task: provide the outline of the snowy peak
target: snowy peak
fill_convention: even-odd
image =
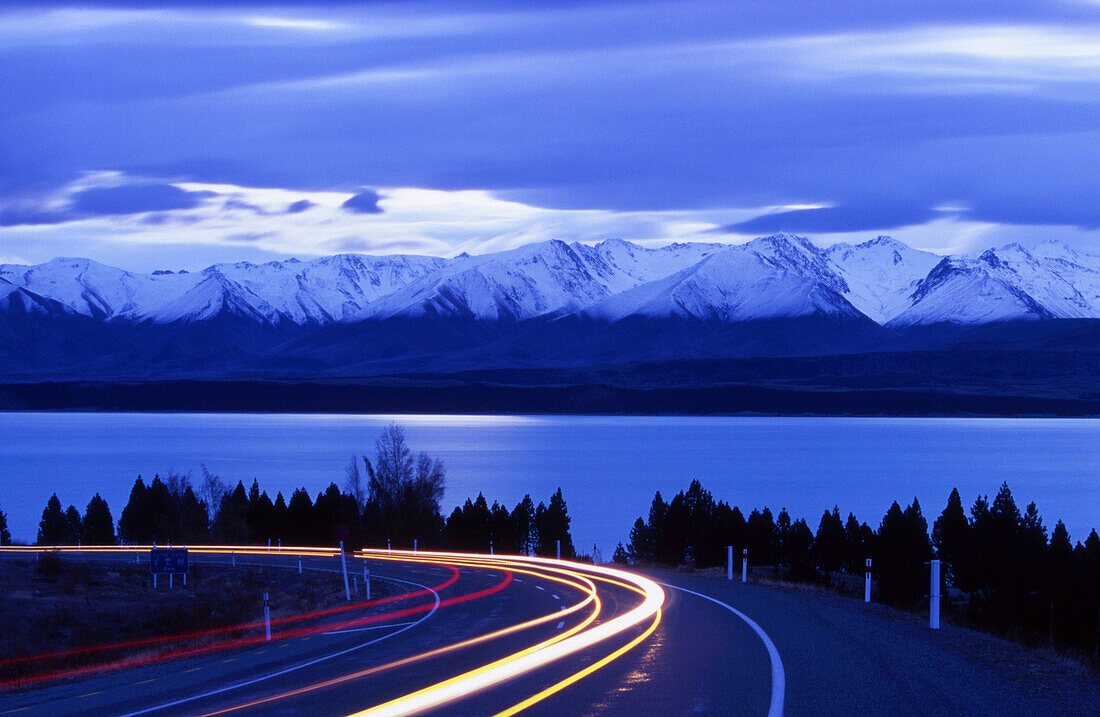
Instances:
[[[511,322],[576,313],[616,320],[634,315],[691,317],[708,321],[734,322],[814,315],[868,317],[881,325],[906,326],[939,323],[975,324],[1001,321],[1058,318],[1100,318],[1100,257],[1053,241],[1027,249],[1015,243],[971,255],[945,257],[918,250],[885,236],[854,244],[842,243],[823,248],[796,234],[777,234],[741,244],[685,243],[652,248],[615,238],[592,244],[552,240],[479,256],[464,254],[452,259],[403,255],[381,256],[343,254],[306,261],[243,262],[218,264],[197,272],[137,274],[86,259],[60,258],[36,266],[0,265],[0,311],[67,311],[100,321],[161,324],[204,322],[226,317],[267,325],[323,325],[341,322],[425,317]]]
[[[705,258],[695,265],[664,279],[646,284],[608,299],[587,311],[587,315],[616,322],[629,316],[662,318],[675,316],[727,323],[738,323],[752,320],[827,315],[857,318],[863,316],[833,286],[838,278],[800,250],[789,245],[770,241],[729,247]]]

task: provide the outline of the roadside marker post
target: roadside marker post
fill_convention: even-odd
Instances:
[[[269,537],[267,540],[267,552],[270,552],[271,548],[271,540]]]
[[[489,542],[489,553],[491,556],[494,555],[494,547],[493,542],[491,539]]]
[[[727,581],[733,581],[733,546],[727,546]]]
[[[263,607],[265,624],[265,641],[271,641],[270,613],[269,602],[269,593],[264,591],[263,595],[264,605]]]
[[[561,542],[560,540],[556,540],[556,559],[559,560],[561,559]]]
[[[747,583],[748,555],[748,550],[747,548],[743,550],[742,570],[741,579],[741,583]]]
[[[930,629],[940,629],[940,570],[941,562],[938,558],[931,561],[931,581],[930,604]]]
[[[365,586],[366,598],[369,601],[371,598],[370,575],[369,569],[364,564],[363,568],[364,582]]]
[[[418,550],[418,539],[414,538],[413,551],[414,553],[419,551]]]
[[[871,589],[872,577],[871,573],[872,563],[872,558],[866,558],[866,565],[865,587],[864,602],[869,604],[871,601]]]
[[[389,538],[387,538],[387,552],[392,552],[391,549],[391,542]]]
[[[298,574],[301,575],[302,573],[302,560],[300,556],[299,555],[298,562]]]
[[[347,601],[350,601],[351,595],[346,565],[346,560],[343,541],[341,540],[339,543],[343,577],[346,597]]]
[[[353,592],[357,594],[358,594],[359,590],[358,585],[358,578],[353,576],[352,580],[353,582]]]

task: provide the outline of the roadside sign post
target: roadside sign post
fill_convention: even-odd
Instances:
[[[153,576],[153,588],[157,588],[157,576],[161,574],[168,574],[170,579],[170,589],[173,585],[174,574],[184,575],[186,585],[186,574],[188,570],[188,552],[186,548],[158,548],[154,546],[149,552],[150,560],[150,571]]]
[[[872,558],[866,558],[866,565],[865,590],[864,600],[866,604],[871,602],[871,589],[872,577],[871,573],[872,563]]]
[[[270,613],[269,600],[269,592],[263,592],[263,599],[264,603],[263,607],[265,626],[265,641],[271,641]]]
[[[341,561],[343,578],[345,588],[346,600],[350,602],[351,594],[346,565],[346,560],[344,552],[344,545],[342,539],[339,543]]]
[[[941,562],[938,558],[931,561],[931,581],[930,604],[930,629],[940,629],[940,568]]]

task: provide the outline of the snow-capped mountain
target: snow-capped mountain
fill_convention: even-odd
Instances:
[[[593,245],[549,241],[484,255],[455,257],[338,255],[308,261],[220,264],[195,272],[135,273],[85,259],[61,258],[36,266],[0,265],[0,362],[9,373],[40,374],[44,372],[128,375],[136,370],[178,374],[279,371],[347,375],[388,368],[568,365],[708,357],[805,355],[942,348],[985,325],[994,328],[980,335],[1012,341],[1017,326],[1100,319],[1100,257],[1050,242],[1028,250],[1015,244],[965,256],[941,256],[913,249],[888,237],[821,248],[804,238],[780,233],[742,244],[690,243],[652,249],[616,239]],[[1075,345],[1091,347],[1093,328],[1065,325]]]
[[[621,241],[606,241],[592,247],[552,240],[497,253],[475,257],[461,256],[435,272],[409,284],[377,302],[366,315],[372,318],[449,316],[483,320],[522,321],[540,316],[578,312],[614,294],[670,274],[695,263],[720,247],[712,244],[677,245],[654,250]]]
[[[843,296],[848,285],[823,261],[817,249],[787,237],[770,237],[746,245],[726,247],[690,267],[665,278],[647,283],[604,300],[585,311],[590,316],[614,322],[633,315],[662,318],[676,316],[726,323],[817,315],[834,315],[860,317],[860,312]]]
[[[969,324],[1052,318],[1100,318],[1100,258],[1050,241],[1029,252],[1016,243],[973,256],[941,256],[917,250],[888,237],[821,248],[801,237],[781,233],[742,244],[690,243],[651,249],[617,239],[593,245],[548,241],[487,255],[455,257],[338,255],[309,261],[219,264],[198,272],[140,274],[80,258],[61,258],[36,266],[0,265],[0,280],[27,292],[18,296],[26,305],[47,299],[86,317],[111,322],[167,324],[204,321],[227,315],[269,324],[317,325],[397,318],[447,317],[511,322],[576,313],[611,321],[630,316],[687,316],[730,322],[818,313],[843,315],[856,312],[881,325],[908,326],[941,323]]]

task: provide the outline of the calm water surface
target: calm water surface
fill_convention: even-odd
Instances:
[[[256,478],[271,495],[304,486],[314,495],[333,481],[341,484],[350,456],[370,452],[382,427],[394,419],[405,426],[411,447],[442,458],[449,472],[444,512],[478,491],[511,507],[527,493],[544,502],[561,485],[573,520],[573,535],[579,549],[587,552],[595,544],[608,559],[617,541],[624,540],[635,517],[646,514],[655,490],[669,497],[697,477],[719,498],[740,506],[788,507],[794,517],[805,516],[815,530],[822,511],[835,505],[876,526],[892,501],[919,498],[927,516],[938,516],[952,487],[959,488],[968,506],[979,493],[993,494],[1006,479],[1021,506],[1034,499],[1049,526],[1063,518],[1075,541],[1100,524],[1100,420],[672,417],[392,416],[210,414],[0,413],[0,503],[15,539],[33,541],[43,506],[53,492],[82,511],[95,491],[105,496],[117,520],[136,476],[190,471],[198,483],[202,463],[228,483]]]

